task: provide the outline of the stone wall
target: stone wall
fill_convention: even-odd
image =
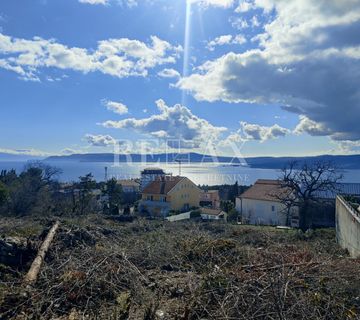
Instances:
[[[345,201],[343,197],[337,195],[336,204],[336,233],[338,242],[343,248],[348,250],[351,256],[355,258],[360,258],[360,214],[354,209]]]

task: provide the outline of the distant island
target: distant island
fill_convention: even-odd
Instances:
[[[326,155],[302,157],[251,157],[241,158],[224,156],[214,157],[207,155],[196,153],[179,154],[175,153],[164,154],[164,153],[149,155],[133,154],[116,156],[112,153],[96,153],[76,154],[45,157],[16,155],[4,153],[0,153],[0,161],[14,162],[17,161],[31,161],[39,160],[49,162],[114,162],[114,159],[118,159],[119,162],[123,163],[127,162],[130,156],[132,162],[139,163],[145,161],[149,163],[153,162],[156,163],[174,162],[179,159],[184,162],[197,163],[211,163],[215,161],[221,164],[232,166],[241,166],[246,165],[251,168],[274,169],[281,169],[291,161],[305,162],[330,161],[336,166],[342,169],[360,169],[360,155]]]
[[[123,163],[127,162],[130,156],[132,162],[158,162],[162,163],[169,162],[174,162],[177,160],[182,160],[183,162],[198,163],[204,162],[207,163],[213,163],[215,158],[217,162],[226,165],[232,165],[236,166],[241,165],[246,165],[252,168],[277,169],[281,169],[288,163],[291,161],[308,162],[323,161],[330,161],[336,166],[342,169],[360,169],[360,155],[326,155],[303,157],[252,157],[242,158],[223,156],[217,157],[196,153],[179,154],[175,153],[170,153],[168,154],[162,153],[160,154],[145,155],[137,154],[133,154],[116,156],[119,162]],[[84,162],[114,162],[114,153],[88,153],[86,154],[75,154],[63,156],[52,156],[43,160],[53,162],[63,161]]]

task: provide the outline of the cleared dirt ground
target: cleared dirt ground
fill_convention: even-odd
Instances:
[[[334,230],[318,230],[304,234],[296,230],[278,230],[274,228],[188,222],[178,223],[140,220],[130,223],[117,223],[100,216],[89,216],[81,218],[61,220],[61,226],[50,248],[36,284],[32,288],[23,286],[22,280],[53,221],[45,219],[0,219],[0,319],[359,319],[360,305],[360,261],[351,259],[336,243]]]

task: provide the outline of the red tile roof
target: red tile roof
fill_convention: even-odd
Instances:
[[[260,179],[255,182],[255,184],[239,196],[241,198],[251,199],[258,200],[262,200],[280,202],[279,197],[281,194],[286,192],[287,191],[282,188],[281,187],[281,182],[278,180],[266,180]]]
[[[177,185],[180,181],[184,179],[184,177],[176,176],[166,176],[161,178],[160,178],[152,182],[145,187],[142,193],[149,194],[163,194],[165,195]]]

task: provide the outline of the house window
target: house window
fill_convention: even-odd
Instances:
[[[272,206],[271,208],[272,212],[275,212],[275,206]]]

